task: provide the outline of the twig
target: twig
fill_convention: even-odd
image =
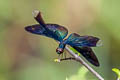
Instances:
[[[77,55],[71,50],[66,46],[65,48],[69,53],[71,55],[75,58],[75,60],[81,63],[82,64],[92,73],[100,80],[104,80],[104,78],[103,78],[91,67],[79,56]]]
[[[60,59],[60,61],[69,60],[77,60],[75,58],[71,57],[67,58]]]
[[[75,60],[81,63],[82,64],[92,73],[100,80],[104,80],[97,72],[84,61],[81,57],[77,55],[71,50],[66,46],[65,48],[69,53],[69,54],[73,56],[74,57],[70,59],[74,60]],[[34,12],[33,10],[33,15],[37,22],[38,22],[45,27],[45,24],[42,18],[40,11],[36,10]],[[61,59],[64,60],[65,60],[65,59]],[[67,58],[69,59],[71,58]],[[66,59],[66,60],[67,60],[68,59]]]

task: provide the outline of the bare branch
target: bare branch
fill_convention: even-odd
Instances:
[[[103,78],[91,67],[79,56],[77,55],[71,50],[66,46],[65,48],[69,53],[71,55],[75,58],[75,60],[81,63],[82,64],[92,73],[100,80],[104,80],[104,78]]]
[[[117,80],[120,80],[118,76]]]
[[[60,59],[60,61],[69,60],[77,60],[75,58],[71,57],[67,58]]]

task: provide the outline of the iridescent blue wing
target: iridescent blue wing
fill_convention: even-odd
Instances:
[[[99,40],[99,38],[91,36],[81,36],[75,33],[73,33],[67,38],[66,43],[67,44],[71,46],[76,46],[89,47],[93,47],[97,46],[97,44]]]
[[[99,62],[96,56],[90,47],[83,47],[73,46],[71,46],[83,55],[81,56],[83,56],[92,64],[96,66],[100,66]]]
[[[48,26],[46,26],[49,30],[49,34],[51,34],[54,39],[60,41],[61,41],[67,36],[68,32],[68,30],[64,27],[57,24],[45,24]]]
[[[47,26],[45,28],[41,25],[39,24],[35,24],[37,25],[32,25],[25,27],[25,30],[31,33],[45,36],[52,38],[58,41],[62,41],[67,35],[68,34],[68,30],[64,27],[56,24],[48,24],[44,25]],[[46,29],[47,27],[47,31]]]

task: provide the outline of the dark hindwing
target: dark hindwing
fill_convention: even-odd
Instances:
[[[64,27],[56,24],[46,24],[46,27],[43,27],[43,26],[39,24],[35,24],[35,25],[26,26],[25,29],[27,31],[31,33],[41,35],[52,38],[58,41],[62,41],[67,35],[68,34],[68,30]],[[47,28],[47,29],[46,30],[46,28]]]
[[[92,64],[96,66],[100,66],[99,62],[96,56],[90,47],[83,47],[71,46],[83,55],[81,56],[83,56]]]
[[[96,47],[97,45],[98,40],[99,42],[99,38],[91,36],[81,36],[75,33],[73,33],[67,38],[66,43],[67,44],[71,46],[75,46],[88,47]]]

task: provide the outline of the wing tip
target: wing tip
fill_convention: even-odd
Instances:
[[[97,44],[95,45],[98,46],[102,46],[103,44],[102,45],[102,40],[98,40]]]
[[[94,64],[97,68],[98,67],[100,66],[99,62],[98,62]]]
[[[98,67],[100,66],[100,64],[96,56],[94,54],[94,57],[89,60],[87,60],[95,66]]]

